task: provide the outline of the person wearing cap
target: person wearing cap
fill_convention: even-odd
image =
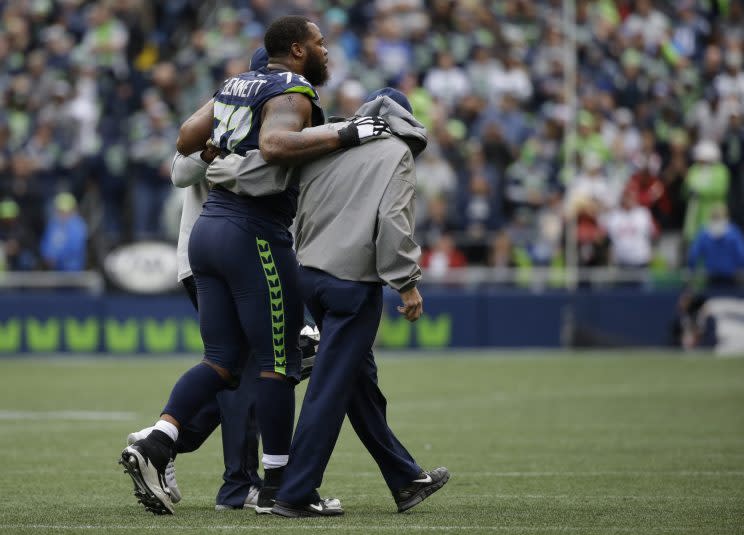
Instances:
[[[48,268],[55,271],[81,271],[85,269],[86,261],[87,225],[77,210],[77,201],[71,193],[65,192],[57,194],[54,200],[55,213],[48,222],[41,241],[40,248],[43,261]]]
[[[379,467],[400,512],[406,511],[443,486],[450,476],[446,468],[424,471],[390,430],[385,415],[386,401],[377,383],[377,371],[372,348],[382,314],[382,288],[384,284],[399,292],[402,304],[397,310],[413,323],[423,313],[423,302],[416,286],[421,278],[420,249],[413,239],[416,177],[414,159],[427,145],[426,129],[414,118],[408,98],[397,90],[388,87],[370,94],[355,116],[380,116],[388,123],[393,134],[357,147],[333,153],[289,172],[298,176],[300,190],[295,228],[297,257],[300,264],[299,289],[321,332],[321,342],[292,443],[288,462],[272,513],[287,517],[327,516],[316,504],[317,490],[339,434],[345,415]],[[207,175],[209,180],[248,194],[234,182],[240,178],[250,152],[244,157],[233,154],[213,160]],[[324,125],[316,129],[343,129],[346,122]]]
[[[693,149],[693,157],[696,163],[691,166],[685,178],[684,187],[688,200],[683,232],[684,237],[687,243],[691,242],[700,230],[709,220],[712,207],[718,203],[726,203],[730,184],[730,178],[728,170],[721,160],[720,148],[715,142],[708,140],[702,140]]]
[[[705,270],[707,282],[710,287],[731,287],[737,285],[737,277],[744,269],[744,237],[740,229],[729,221],[727,209],[725,203],[715,203],[711,208],[708,222],[697,234],[690,248],[688,255],[688,268],[695,271],[701,263]]]
[[[24,225],[20,218],[20,208],[17,202],[10,198],[0,200],[0,256],[4,257],[0,270],[6,269],[12,271],[22,271],[35,269],[38,262],[38,254],[36,250],[38,239],[31,231],[29,225]]]

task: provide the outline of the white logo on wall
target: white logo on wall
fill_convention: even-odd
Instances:
[[[104,262],[104,268],[107,275],[114,284],[129,292],[150,294],[170,291],[177,286],[177,275],[178,271],[176,249],[174,245],[163,242],[139,242],[120,247],[109,253]]]

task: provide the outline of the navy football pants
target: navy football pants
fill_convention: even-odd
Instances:
[[[216,499],[217,504],[242,507],[252,485],[260,487],[262,483],[258,471],[258,431],[255,414],[255,397],[257,370],[255,359],[248,358],[243,371],[239,387],[235,390],[225,390],[217,394],[216,399],[208,404],[185,426],[181,430],[175,446],[177,453],[187,453],[197,450],[221,422],[224,464],[223,483],[218,492]],[[194,306],[198,310],[196,287],[192,276],[182,281]]]
[[[394,492],[407,485],[421,473],[421,469],[391,431],[386,420],[386,399],[378,387],[377,374],[372,348],[382,314],[382,288],[380,284],[346,281],[338,279],[319,270],[300,268],[300,287],[304,301],[314,318],[321,332],[320,344],[290,451],[289,461],[277,499],[294,504],[305,504],[313,501],[339,434],[345,414],[347,415],[355,431],[378,465],[389,488]]]
[[[233,220],[227,217],[212,217],[201,215],[194,226],[189,240],[189,260],[196,279],[201,333],[205,348],[205,359],[237,375],[241,369],[245,356],[243,345],[247,341],[261,371],[273,371],[299,381],[300,356],[299,335],[302,324],[303,310],[297,286],[297,262],[291,245],[268,240],[244,220]]]

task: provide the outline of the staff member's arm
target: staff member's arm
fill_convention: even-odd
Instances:
[[[247,152],[243,156],[233,153],[215,159],[206,172],[206,179],[213,184],[218,184],[225,189],[239,195],[259,196],[276,194],[285,190],[295,175],[292,167],[266,163],[258,148]],[[321,133],[331,131],[336,132],[348,123],[334,123],[320,126],[304,128],[302,133]]]
[[[237,154],[229,154],[224,157],[217,158],[211,163],[206,171],[206,179],[210,184],[218,185],[227,190],[239,195],[261,196],[279,193],[286,189],[293,177],[293,168],[270,164],[265,161],[261,155],[260,150],[254,149],[241,156]]]
[[[422,275],[418,262],[422,251],[413,239],[415,190],[416,179],[413,156],[407,150],[397,168],[383,196],[378,209],[378,230],[376,240],[377,271],[381,279],[400,293],[403,306],[398,306],[398,311],[412,322],[417,320],[423,312],[423,301],[416,287]]]
[[[198,152],[185,156],[178,152],[174,156],[171,169],[171,180],[174,185],[180,188],[185,188],[201,182],[205,179],[206,174],[209,163],[217,154],[216,150],[208,146],[204,151]]]

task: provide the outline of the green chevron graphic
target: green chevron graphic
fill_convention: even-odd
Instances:
[[[257,245],[259,254],[269,290],[272,324],[272,337],[274,357],[274,371],[281,374],[286,375],[286,354],[284,340],[284,316],[283,297],[280,278],[274,262],[269,243],[267,241],[257,238]]]

